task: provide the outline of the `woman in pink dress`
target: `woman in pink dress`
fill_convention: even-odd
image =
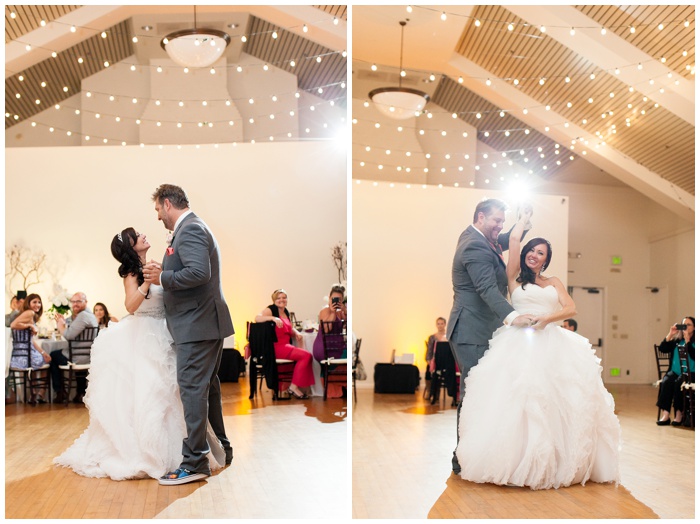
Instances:
[[[294,336],[298,341],[302,341],[302,335],[294,329],[289,318],[289,312],[286,307],[288,301],[286,292],[281,288],[272,293],[273,304],[264,309],[255,319],[256,323],[273,321],[275,325],[277,340],[274,345],[276,359],[294,360],[295,362],[291,386],[288,388],[288,393],[296,398],[301,399],[310,398],[300,388],[311,387],[315,382],[312,365],[312,353],[291,344],[291,337]]]

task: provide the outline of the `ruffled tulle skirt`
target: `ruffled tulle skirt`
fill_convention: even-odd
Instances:
[[[88,477],[109,477],[115,480],[149,477],[157,478],[177,468],[182,460],[182,442],[186,435],[182,404],[180,399],[176,376],[176,355],[164,320],[146,316],[128,316],[118,323],[113,323],[99,334],[92,347],[88,387],[84,400],[89,412],[89,425],[72,446],[54,460],[55,464],[71,468],[78,474]],[[217,439],[214,445],[209,438],[211,449],[217,453],[223,465],[223,451]],[[212,456],[210,463],[214,468],[219,466]]]
[[[466,378],[464,402],[461,409],[459,428],[460,438],[456,453],[460,464],[462,478],[475,482],[527,486],[536,489],[556,488],[589,481],[619,483],[620,424],[614,413],[614,400],[602,383],[600,361],[586,338],[553,325],[549,325],[543,330],[528,328],[504,327],[495,332],[488,351]]]

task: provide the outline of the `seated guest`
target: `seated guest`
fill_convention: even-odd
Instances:
[[[5,316],[5,327],[7,328],[11,327],[12,321],[21,313],[18,299],[16,295],[11,298],[10,305],[11,312]]]
[[[435,350],[437,343],[447,341],[446,330],[446,320],[442,317],[437,317],[436,324],[437,332],[431,335],[430,336],[426,344],[426,353],[425,358],[427,363],[426,380],[428,380],[430,376],[430,372],[434,371],[435,367],[434,357],[435,355]]]
[[[276,359],[294,360],[295,363],[291,385],[287,391],[291,395],[299,399],[310,398],[300,388],[309,387],[315,383],[312,365],[312,354],[291,344],[291,335],[298,340],[302,340],[302,335],[291,326],[290,315],[287,307],[287,294],[283,289],[279,289],[272,293],[273,303],[264,309],[260,314],[255,317],[255,323],[274,321],[277,340],[274,345]]]
[[[565,329],[576,332],[577,330],[577,321],[573,319],[564,319],[562,327]]]
[[[333,326],[325,331],[327,333],[340,333],[342,330],[342,321],[347,322],[347,307],[344,301],[344,294],[345,288],[340,285],[334,285],[329,293],[328,305],[324,306],[318,315],[319,322],[333,322]],[[325,359],[322,333],[319,328],[318,334],[314,342],[313,349],[314,358],[319,361]]]
[[[30,367],[34,370],[38,370],[51,360],[50,355],[44,351],[35,335],[37,332],[36,324],[43,313],[43,307],[41,297],[37,294],[30,294],[23,303],[24,310],[13,320],[10,326],[13,330],[30,330],[32,334],[29,357],[14,355],[11,357],[10,366],[12,368],[25,369]],[[32,389],[30,401],[31,404],[47,402],[42,396]],[[34,371],[37,378],[41,378],[45,376],[46,370]]]
[[[59,334],[67,340],[74,340],[86,327],[99,327],[94,314],[87,310],[87,299],[85,294],[81,292],[77,292],[70,299],[72,314],[69,327],[62,315],[56,314],[55,318]],[[54,390],[56,394],[54,402],[64,402],[63,383],[63,374],[59,366],[68,364],[69,349],[64,350],[56,350],[51,352],[51,376]],[[76,403],[82,403],[82,399],[85,393],[87,385],[84,377],[78,377],[78,382],[76,395],[72,401]],[[77,361],[76,364],[85,364],[89,362]]]
[[[337,284],[332,286],[328,300],[328,305],[324,306],[318,315],[319,322],[334,322],[330,330],[326,325],[326,333],[342,333],[342,323],[347,321],[347,306],[345,302],[345,288],[341,285]],[[313,345],[313,356],[319,362],[325,359],[323,337],[320,328]],[[346,388],[338,384],[330,382],[328,386],[328,397],[333,398],[339,398],[346,396]],[[347,350],[343,355],[338,355],[338,358],[347,358]]]
[[[671,326],[669,333],[659,345],[659,350],[663,353],[671,353],[671,366],[659,385],[657,405],[661,410],[661,416],[656,425],[672,425],[677,426],[682,423],[683,415],[683,396],[680,385],[685,381],[682,377],[681,365],[678,351],[678,347],[685,347],[689,356],[690,378],[694,382],[694,317],[684,317],[682,324],[686,327],[682,330],[677,328],[675,324]],[[670,416],[672,405],[675,410],[675,416],[672,423]]]
[[[106,306],[102,303],[98,301],[93,308],[93,312],[98,322],[98,326],[101,330],[107,327],[112,322],[118,322],[117,318],[110,315]]]

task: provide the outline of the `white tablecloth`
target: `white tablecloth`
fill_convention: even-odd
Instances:
[[[67,340],[61,339],[57,340],[49,339],[40,339],[40,343],[43,350],[50,354],[52,351],[68,349],[69,345]]]

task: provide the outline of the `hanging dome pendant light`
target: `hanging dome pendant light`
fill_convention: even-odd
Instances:
[[[428,94],[417,89],[407,88],[402,86],[403,57],[403,34],[406,21],[400,21],[401,29],[401,38],[399,87],[384,87],[375,89],[369,92],[369,96],[379,111],[389,117],[401,120],[417,116],[422,112],[430,98]]]
[[[160,45],[174,62],[181,66],[196,68],[209,66],[218,60],[223,54],[232,39],[228,34],[219,30],[207,28],[197,28],[196,13],[196,7],[194,7],[194,28],[172,32],[162,39]]]

